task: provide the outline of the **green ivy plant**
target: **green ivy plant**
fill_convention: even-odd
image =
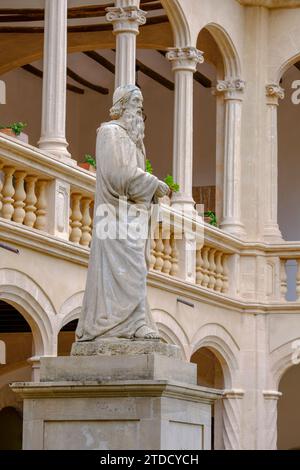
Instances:
[[[217,220],[215,212],[211,211],[208,211],[204,213],[204,216],[210,218],[210,220],[209,224],[216,227],[218,226]]]
[[[172,192],[178,192],[180,188],[178,184],[174,182],[173,176],[168,174],[164,180],[164,181],[169,187]]]
[[[169,187],[172,192],[178,192],[180,188],[178,184],[174,182],[173,176],[168,174],[164,180],[164,181]],[[146,172],[153,174],[153,168],[150,161],[147,158],[146,163]]]
[[[6,128],[10,129],[14,132],[16,136],[19,136],[23,130],[27,125],[27,123],[20,122],[16,122],[8,126],[0,126],[0,129],[4,129]]]
[[[89,154],[85,154],[84,159],[85,157],[85,162],[88,163],[95,168],[96,168],[96,161],[94,157]]]

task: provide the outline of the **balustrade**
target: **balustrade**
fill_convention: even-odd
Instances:
[[[224,294],[228,293],[229,283],[229,276],[227,259],[229,255],[211,246],[203,245],[205,246],[198,246],[196,256],[196,284],[213,291],[219,292]]]

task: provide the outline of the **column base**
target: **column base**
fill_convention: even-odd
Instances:
[[[67,151],[68,144],[65,139],[49,138],[41,138],[38,143],[39,148],[44,151],[50,154],[59,160],[70,165],[70,164],[76,166],[77,162],[71,158],[71,154]]]
[[[267,226],[264,228],[263,237],[264,241],[272,243],[281,242],[282,242],[283,239],[282,234],[277,223],[273,225]]]
[[[158,353],[142,354],[131,356],[119,353],[115,356],[95,356],[48,357],[41,358],[41,383],[12,383],[12,389],[24,399],[23,449],[39,449],[60,450],[67,449],[130,450],[155,449],[194,450],[211,449],[211,406],[216,399],[221,398],[222,392],[197,386],[197,372],[196,365]]]
[[[220,225],[220,229],[227,233],[228,233],[238,238],[242,239],[246,238],[246,232],[243,224],[239,222],[223,221]]]
[[[187,195],[178,193],[174,193],[172,196],[171,201],[171,207],[181,213],[189,217],[195,217],[198,215],[196,210],[195,207],[195,203],[192,197]]]

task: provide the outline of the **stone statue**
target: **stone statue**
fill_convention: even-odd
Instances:
[[[151,203],[169,192],[168,186],[153,175],[145,172],[145,162],[143,104],[143,97],[139,88],[132,85],[116,88],[113,98],[113,106],[110,111],[111,121],[103,124],[98,130],[96,148],[97,177],[95,203],[94,225],[86,287],[82,310],[76,333],[77,341],[94,341],[109,338],[146,339],[159,339],[157,328],[152,320],[146,294],[146,278],[147,274],[146,251],[148,234],[143,238],[137,239],[132,236],[135,231],[136,217],[131,217],[132,210],[138,205],[146,209],[148,225]],[[116,213],[116,221],[121,223],[121,230],[126,232],[127,236],[107,237],[99,236],[97,229],[103,220],[103,208],[109,207],[106,212]],[[121,216],[121,207],[124,216],[124,203],[126,217]]]

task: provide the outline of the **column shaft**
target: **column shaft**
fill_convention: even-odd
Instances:
[[[145,12],[139,9],[139,0],[115,0],[115,7],[109,7],[106,9],[107,13],[106,17],[107,21],[113,23],[113,32],[116,37],[116,57],[115,80],[115,88],[127,85],[135,85],[136,79],[136,37],[139,33],[139,26],[145,24],[146,21]]]
[[[241,129],[242,107],[242,93],[246,84],[241,80],[237,79],[230,81],[219,81],[217,85],[217,92],[224,93],[225,107],[225,131],[224,154],[224,172],[223,195],[223,216],[221,224],[222,229],[234,235],[242,237],[246,234],[241,219]]]
[[[66,111],[66,71],[67,49],[67,0],[45,0],[45,22],[44,45],[43,99],[42,104],[42,124],[41,137],[39,143],[39,147],[50,152],[59,157],[71,157],[67,149],[68,145],[65,135]]]
[[[277,122],[277,112],[279,100],[284,98],[284,90],[278,85],[269,85],[266,87],[267,101],[267,136],[268,142],[266,159],[265,172],[265,209],[264,213],[265,217],[264,235],[264,239],[268,241],[277,241],[283,239],[278,224],[278,145]]]
[[[172,200],[172,205],[179,209],[192,211],[194,206],[192,194],[193,176],[193,75],[196,70],[197,64],[204,61],[202,53],[195,48],[191,47],[184,48],[171,48],[166,57],[171,61],[175,77],[174,125],[173,148],[173,172],[175,181],[179,184],[180,188],[179,192],[174,194]]]

